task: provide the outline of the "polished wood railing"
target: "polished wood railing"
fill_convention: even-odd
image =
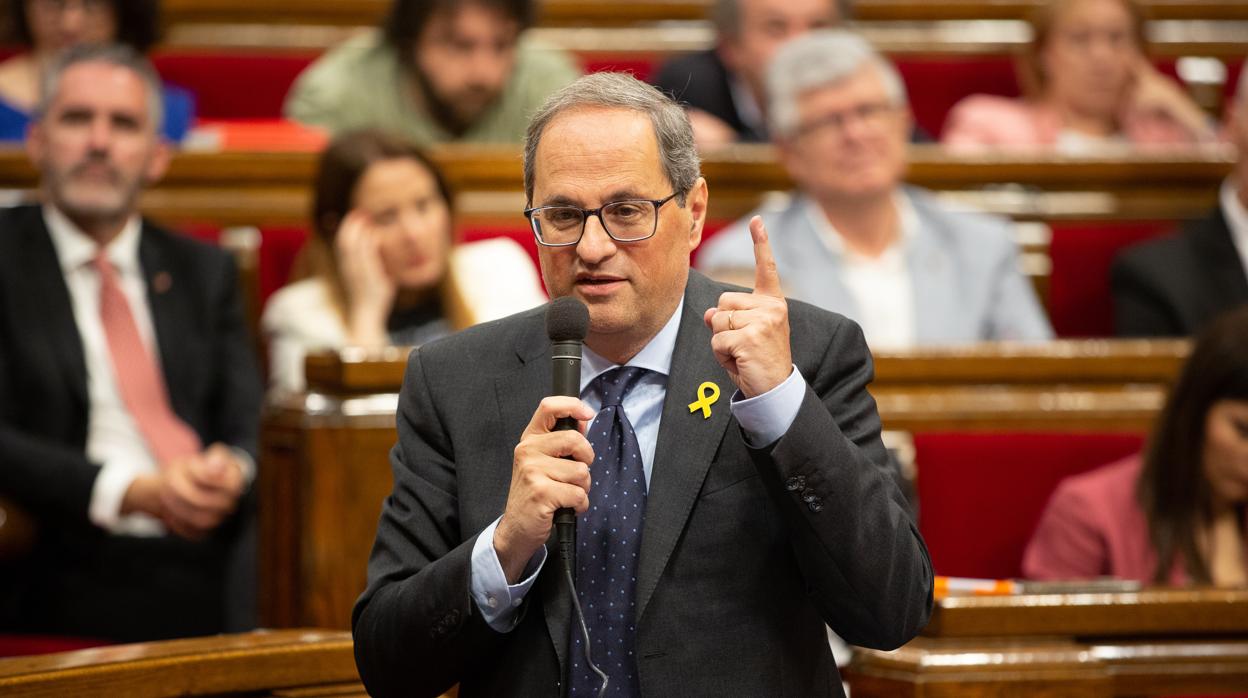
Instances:
[[[953,597],[938,602],[931,622],[921,637],[892,652],[856,649],[848,678],[854,698],[1048,696],[1093,698],[1206,694],[1241,695],[1248,689],[1248,590],[1155,590],[1132,592],[1093,591],[989,597]]]
[[[165,0],[162,5],[165,22],[170,25],[204,22],[272,22],[279,17],[283,22],[311,24],[352,25],[374,24],[383,18],[391,0]],[[623,3],[610,0],[542,0],[538,14],[542,24],[572,26],[611,26],[652,23],[674,20],[700,20],[707,16],[712,0],[645,0]],[[922,0],[855,0],[855,18],[861,21],[904,21],[970,19],[1019,19],[1027,17],[1044,0],[945,0],[941,2]],[[1157,19],[1208,20],[1248,19],[1248,6],[1237,0],[1143,0],[1152,17]]]
[[[346,628],[353,603],[364,586],[367,560],[382,502],[392,488],[388,454],[396,439],[395,410],[406,362],[402,348],[379,353],[351,350],[307,357],[308,394],[286,397],[272,403],[263,424],[259,513],[261,525],[261,606],[264,623],[276,626],[309,625]],[[992,345],[877,355],[877,377],[872,386],[885,429],[907,431],[1146,431],[1163,401],[1165,390],[1189,350],[1185,342],[1111,341]]]
[[[297,629],[103,647],[48,655],[0,659],[0,694],[11,697],[60,696],[126,696],[134,698],[173,698],[177,696],[315,696],[328,698],[365,695],[356,670],[349,632]]]
[[[948,194],[966,203],[1023,220],[1117,220],[1182,219],[1201,215],[1215,203],[1219,184],[1233,167],[1234,155],[1228,148],[1214,147],[1186,153],[1126,155],[1120,158],[1066,158],[1054,156],[953,156],[937,146],[913,146],[907,178],[911,183]],[[144,194],[142,204],[148,214],[166,223],[211,222],[223,225],[302,225],[307,221],[316,154],[299,152],[186,152],[178,153],[164,179]],[[525,204],[519,147],[441,146],[432,153],[457,193],[460,218],[467,224],[502,224],[524,226],[520,213]],[[705,154],[702,168],[711,190],[711,218],[731,221],[757,206],[769,192],[789,190],[793,184],[769,145],[730,147]],[[32,195],[37,175],[22,151],[0,149],[0,189],[12,190],[15,196]]]

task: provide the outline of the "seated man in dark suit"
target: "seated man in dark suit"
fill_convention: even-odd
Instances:
[[[1234,104],[1228,112],[1226,130],[1239,155],[1237,166],[1221,187],[1219,206],[1203,219],[1189,223],[1177,235],[1132,246],[1118,255],[1111,270],[1116,335],[1127,337],[1169,337],[1194,335],[1210,320],[1225,311],[1248,303],[1248,74],[1247,70],[1241,73]]]
[[[365,685],[373,695],[436,696],[458,682],[460,696],[596,695],[605,672],[613,695],[843,696],[825,627],[854,644],[891,648],[910,640],[929,618],[933,578],[925,546],[889,473],[875,404],[866,389],[874,370],[860,328],[844,317],[782,297],[767,232],[756,218],[751,243],[756,258],[755,291],[717,283],[689,269],[689,254],[700,240],[709,202],[688,119],[677,104],[628,75],[598,72],[554,94],[532,119],[526,139],[525,185],[545,283],[553,298],[572,297],[588,306],[588,329],[580,371],[580,397],[548,397],[552,383],[551,346],[539,308],[421,346],[410,357],[397,415],[398,443],[390,454],[395,487],[383,507],[365,591],[352,613],[356,658]],[[576,560],[565,569],[557,548],[549,554],[553,514],[564,507],[577,511]],[[557,419],[575,419],[581,430],[555,430]],[[585,631],[574,613],[573,597],[584,612]]]
[[[687,106],[698,147],[702,149],[734,142],[767,142],[769,138],[764,116],[765,104],[764,76],[768,64],[780,45],[815,28],[831,26],[850,18],[850,3],[843,0],[716,0],[712,12],[717,35],[715,48],[676,58],[663,65],[654,81],[656,86]]]
[[[0,211],[0,493],[32,516],[39,532],[33,551],[0,567],[0,626],[9,631],[134,640],[215,633],[251,625],[254,591],[245,578],[255,563],[246,492],[253,477],[261,391],[244,325],[231,257],[221,251],[143,222],[136,207],[141,189],[162,176],[171,154],[161,139],[161,83],[148,62],[126,47],[74,49],[47,70],[42,98],[26,147],[41,176],[42,204]]]

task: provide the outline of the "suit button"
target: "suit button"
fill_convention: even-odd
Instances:
[[[791,492],[800,490],[804,488],[806,483],[804,476],[797,475],[799,476],[792,476],[786,480],[785,485],[786,489]]]
[[[819,497],[810,489],[802,490],[801,496],[802,500],[808,504],[811,504],[815,502],[819,501]]]
[[[808,507],[811,512],[816,514],[822,511],[824,507],[821,502],[817,497],[815,500],[816,501],[808,502]]]
[[[453,609],[448,613],[446,617],[446,621],[448,625],[455,625],[459,623],[460,617],[460,613],[458,609]]]

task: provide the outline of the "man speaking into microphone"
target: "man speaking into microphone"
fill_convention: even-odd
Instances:
[[[680,106],[630,75],[599,73],[582,78],[551,97],[530,123],[525,148],[526,215],[538,241],[542,274],[552,297],[572,296],[589,308],[579,397],[551,396],[551,346],[541,309],[480,326],[420,348],[410,357],[397,414],[399,440],[391,455],[395,489],[383,507],[365,591],[352,614],[356,657],[361,676],[372,695],[436,696],[458,682],[460,696],[597,696],[606,676],[608,696],[841,696],[843,691],[823,626],[855,645],[890,649],[913,638],[931,613],[932,572],[926,549],[888,470],[875,404],[866,389],[874,370],[859,327],[842,317],[782,297],[766,231],[757,219],[751,227],[757,269],[753,292],[716,283],[689,269],[689,256],[700,240],[709,200],[688,121]],[[571,586],[559,560],[552,520],[560,507],[577,512],[577,553]],[[577,431],[554,428],[566,417],[579,421]]]

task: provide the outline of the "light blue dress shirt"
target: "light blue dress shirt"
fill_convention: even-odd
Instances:
[[[667,382],[684,307],[682,303],[658,334],[625,365],[650,369],[625,398],[622,407],[634,429],[642,455],[644,472],[648,487],[651,479]],[[527,565],[521,581],[513,585],[508,584],[492,543],[499,518],[481,532],[472,551],[471,593],[488,624],[498,632],[507,632],[514,627],[517,617],[516,611],[546,562],[547,548],[541,547]],[[751,446],[765,446],[778,440],[792,424],[804,399],[806,383],[794,365],[788,379],[769,392],[747,399],[738,390],[732,397],[730,407]],[[617,366],[584,346],[581,367],[581,399],[596,413],[601,407],[601,394],[589,388],[593,379]]]

